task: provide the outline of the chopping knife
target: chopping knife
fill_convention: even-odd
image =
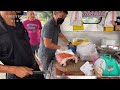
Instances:
[[[49,72],[48,71],[44,72],[46,71],[33,71],[33,74],[48,74]]]

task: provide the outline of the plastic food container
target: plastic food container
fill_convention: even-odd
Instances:
[[[104,31],[109,32],[110,32],[114,31],[114,27],[104,27]]]
[[[89,40],[88,39],[77,38],[73,39],[73,40],[72,44],[77,46],[77,45],[81,44],[85,42],[89,42]]]

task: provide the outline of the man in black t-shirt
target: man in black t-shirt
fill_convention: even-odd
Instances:
[[[5,65],[0,65],[0,72],[7,73],[7,79],[39,79],[44,79],[44,76],[42,74],[36,75],[33,74],[33,71],[39,71],[39,67],[36,62],[32,53],[32,51],[29,42],[29,38],[27,33],[24,27],[21,22],[15,22],[16,16],[17,15],[16,11],[0,11],[0,58],[1,62]]]

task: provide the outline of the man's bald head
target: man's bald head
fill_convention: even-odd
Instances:
[[[9,19],[14,20],[15,19],[17,14],[16,15],[16,11],[0,11],[0,15],[5,19]]]

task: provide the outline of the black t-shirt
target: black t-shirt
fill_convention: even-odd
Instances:
[[[26,66],[31,68],[35,68],[34,65],[36,63],[34,59],[34,56],[33,56],[31,48],[29,42],[29,38],[27,33],[24,27],[21,22],[16,23],[16,27],[10,26],[6,24],[1,16],[0,17],[0,30],[3,30],[1,31],[0,32],[0,60],[1,60],[3,64],[7,65],[20,66]],[[3,32],[4,30],[4,34]]]

